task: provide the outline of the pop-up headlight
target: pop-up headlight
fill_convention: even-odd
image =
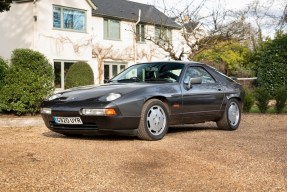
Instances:
[[[111,93],[106,97],[106,101],[113,101],[121,97],[121,94],[117,93]]]
[[[51,96],[48,98],[49,101],[59,98],[61,95],[62,94],[55,94]]]

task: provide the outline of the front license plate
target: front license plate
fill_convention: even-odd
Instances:
[[[80,117],[54,117],[54,121],[58,124],[83,124],[83,123]]]

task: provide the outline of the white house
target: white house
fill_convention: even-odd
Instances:
[[[95,80],[95,84],[102,83],[104,79],[112,78],[116,74],[133,63],[167,59],[168,54],[166,53],[153,43],[147,40],[146,37],[156,39],[158,35],[163,35],[171,41],[174,46],[181,50],[180,35],[180,26],[175,22],[153,6],[122,0],[14,0],[10,10],[11,11],[0,13],[0,56],[6,59],[10,59],[12,51],[17,48],[28,48],[39,51],[47,57],[54,68],[55,74],[55,86],[59,89],[64,89],[64,84],[65,74],[71,65],[77,61],[85,61],[90,64],[94,72]]]

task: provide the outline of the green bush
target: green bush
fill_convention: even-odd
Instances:
[[[2,58],[0,56],[0,90],[1,88],[4,84],[4,79],[8,69],[8,65],[6,61]]]
[[[275,92],[275,97],[276,103],[275,107],[276,113],[282,113],[283,109],[284,109],[287,97],[287,91],[286,87],[282,87],[278,89]]]
[[[287,86],[287,34],[281,33],[283,32],[278,32],[273,40],[269,39],[261,44],[256,50],[253,56],[253,59],[256,66],[255,68],[258,84],[260,87],[264,87],[268,89],[273,97],[276,90],[282,86]]]
[[[254,102],[254,98],[253,94],[249,89],[245,89],[245,93],[244,104],[243,110],[244,112],[248,112],[250,111],[252,106],[253,106]]]
[[[0,100],[0,108],[4,111],[11,112],[15,113],[19,115],[26,113],[30,113],[34,114],[39,111],[39,106],[42,100],[52,93],[54,89],[54,77],[52,65],[50,65],[46,57],[40,53],[29,49],[17,49],[13,51],[11,58],[11,65],[4,79],[4,85],[1,91]]]
[[[266,113],[266,112],[268,108],[268,103],[270,99],[270,95],[267,89],[266,89],[262,87],[261,88],[257,88],[255,91],[254,97],[255,95],[256,104],[258,107],[261,113]]]
[[[69,88],[81,86],[94,84],[94,79],[93,72],[90,66],[85,62],[77,62],[71,66],[68,71],[65,80],[65,88],[67,89]]]

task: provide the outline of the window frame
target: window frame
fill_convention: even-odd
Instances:
[[[145,33],[146,25],[141,23],[140,23],[136,25],[136,42],[139,43],[145,43]]]
[[[108,18],[103,18],[103,39],[105,40],[109,40],[120,41],[121,39],[121,20]],[[110,30],[110,24],[108,24],[112,21],[116,21],[118,23],[119,27],[118,26],[119,37],[111,37],[109,32]],[[106,25],[107,22],[107,27]],[[107,32],[106,30],[107,28]]]
[[[212,78],[213,82],[204,82],[202,81],[201,85],[203,84],[207,85],[205,84],[214,84],[218,83],[217,79],[205,68],[200,66],[188,66],[186,69],[186,71],[183,78],[183,84],[187,83],[185,81],[185,80],[187,76],[188,72],[188,69],[191,68],[195,68],[200,69],[206,72],[206,74],[207,74]],[[199,76],[202,77],[204,76]],[[203,78],[202,79],[203,81]]]
[[[80,9],[68,7],[56,5],[52,5],[52,15],[53,29],[56,30],[61,30],[75,32],[79,32],[86,33],[87,31],[87,10]],[[71,11],[76,11],[83,12],[84,18],[83,30],[82,28],[81,30],[75,29],[65,28],[64,25],[64,9]],[[54,22],[54,9],[56,8],[60,8],[60,27],[55,27]]]
[[[172,28],[163,26],[156,25],[155,28],[155,40],[157,41],[166,43],[166,42],[171,44],[172,42]],[[163,33],[163,35],[160,34]],[[158,32],[159,29],[159,34]]]
[[[103,70],[104,70],[103,77],[104,75],[104,80],[106,79],[105,76],[105,66],[109,66],[109,75],[108,80],[112,79],[115,76],[120,73],[124,70],[127,69],[128,65],[128,63],[124,62],[112,62],[104,61]],[[117,65],[115,66],[117,66],[117,74],[113,75],[113,66]],[[121,70],[121,66],[125,65],[124,66],[126,67]]]
[[[56,90],[65,90],[65,63],[73,63],[73,64],[80,61],[81,60],[53,60],[53,69],[55,77],[54,81],[54,85]],[[55,70],[55,63],[60,63],[60,86],[61,87],[57,88],[55,83],[56,79]],[[86,60],[85,62],[87,62]]]

